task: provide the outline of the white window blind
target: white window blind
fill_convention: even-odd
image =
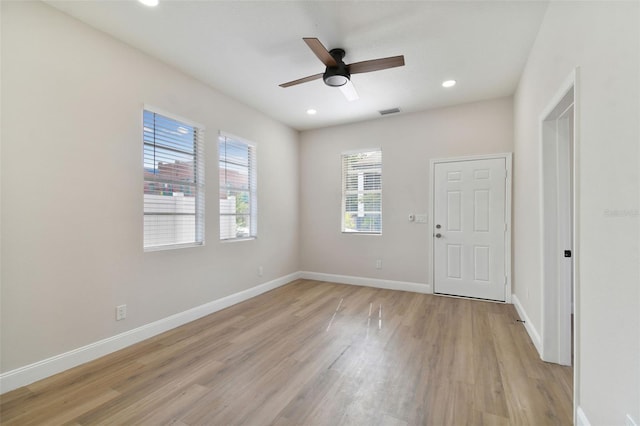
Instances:
[[[204,128],[145,109],[143,114],[144,178],[144,249],[149,250],[194,245],[202,245],[204,241]]]
[[[219,170],[220,190],[219,194],[220,210],[220,239],[225,240],[249,238],[255,238],[257,234],[257,173],[256,166],[257,162],[255,146],[232,136],[221,134],[219,138]]]
[[[365,151],[346,153],[342,153],[342,233],[360,233],[381,234],[382,230],[382,153],[381,149],[374,149]]]

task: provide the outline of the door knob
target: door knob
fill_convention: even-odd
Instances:
[[[436,224],[436,229],[440,229],[441,227],[441,225],[440,224]]]
[[[438,233],[436,234],[435,235],[436,238],[440,238],[443,236],[439,233]]]

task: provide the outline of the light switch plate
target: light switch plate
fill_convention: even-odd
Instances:
[[[415,222],[418,223],[427,223],[428,219],[428,218],[427,214],[416,214],[415,217]]]

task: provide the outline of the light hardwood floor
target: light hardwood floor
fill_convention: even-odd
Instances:
[[[300,280],[95,361],[1,396],[1,423],[8,425],[57,424],[299,425],[567,425],[572,423],[572,369],[541,362],[512,306],[508,305],[403,292]]]

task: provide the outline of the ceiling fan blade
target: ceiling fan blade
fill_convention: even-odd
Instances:
[[[308,46],[324,65],[328,67],[335,67],[338,65],[335,59],[331,55],[327,49],[322,44],[317,38],[308,38],[302,38]]]
[[[339,87],[340,90],[348,101],[354,101],[359,99],[359,96],[351,80],[348,80],[347,83]]]
[[[363,73],[387,69],[390,68],[404,66],[405,64],[403,55],[397,56],[377,59],[359,62],[347,65],[347,67],[349,70],[350,74]]]
[[[313,75],[299,79],[285,83],[278,85],[283,88],[284,88],[304,83],[318,79],[322,77],[324,73],[318,73],[320,74]]]

